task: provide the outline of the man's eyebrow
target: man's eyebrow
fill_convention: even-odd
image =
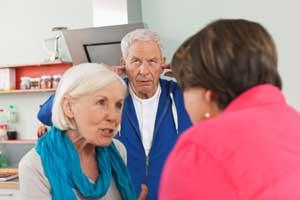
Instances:
[[[152,58],[147,59],[149,60],[158,60],[158,58],[156,57],[152,57]]]
[[[134,56],[129,60],[138,59],[140,58]]]

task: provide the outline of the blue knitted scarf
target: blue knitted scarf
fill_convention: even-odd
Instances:
[[[136,196],[125,164],[118,151],[113,143],[107,147],[96,147],[96,153],[100,175],[95,183],[90,182],[81,169],[79,156],[73,144],[64,132],[54,127],[52,127],[50,131],[38,140],[36,145],[36,149],[41,158],[42,165],[46,176],[47,177],[51,187],[51,191],[52,199],[57,200],[73,200],[77,199],[72,189],[74,189],[80,192],[84,197],[93,198],[101,198],[106,194],[110,185],[111,175],[112,175],[123,200],[135,200]]]

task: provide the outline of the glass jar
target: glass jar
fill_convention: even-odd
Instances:
[[[40,87],[40,78],[30,78],[30,89],[39,89]]]
[[[40,84],[41,78],[35,78],[35,79],[36,88],[34,89],[40,89]]]
[[[42,76],[41,79],[40,84],[40,88],[43,89],[50,89],[52,86],[52,77],[50,76]]]
[[[46,84],[48,89],[52,88],[52,76],[47,76],[46,80],[47,78],[47,80]]]
[[[35,89],[36,87],[36,85],[35,78],[30,78],[30,89]]]
[[[52,87],[55,89],[58,87],[59,82],[61,78],[61,75],[53,75]]]
[[[21,78],[20,88],[24,90],[29,89],[30,89],[30,77],[21,77],[20,80]]]

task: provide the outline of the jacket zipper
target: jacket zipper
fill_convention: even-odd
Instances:
[[[149,155],[146,155],[146,177],[148,177],[149,163]]]
[[[149,170],[149,156],[151,152],[152,148],[152,145],[154,141],[156,134],[157,130],[154,130],[152,142],[148,155],[147,156],[145,150],[144,149],[146,160],[146,164],[145,162],[146,166],[146,180],[148,180]],[[162,116],[164,116],[167,110],[168,106],[168,103],[167,105],[164,109],[162,113]],[[157,128],[160,126],[160,122],[159,122]],[[163,119],[161,117],[160,121]]]

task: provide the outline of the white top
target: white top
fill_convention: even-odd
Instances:
[[[141,134],[142,140],[146,155],[148,155],[150,151],[152,143],[154,131],[155,121],[161,92],[161,88],[158,84],[158,88],[155,94],[150,98],[146,99],[142,99],[135,95],[130,85],[129,86],[129,91],[132,97],[139,125],[139,127]]]
[[[23,200],[51,200],[50,185],[47,178],[44,173],[40,157],[34,148],[27,153],[21,160],[19,164],[19,179],[21,198]],[[111,184],[106,195],[98,200],[120,200],[122,199],[115,183],[112,177]],[[118,141],[114,139],[113,141],[121,156],[126,163],[126,150],[123,144]],[[87,198],[82,197],[77,190],[74,190],[78,200],[86,200]]]

